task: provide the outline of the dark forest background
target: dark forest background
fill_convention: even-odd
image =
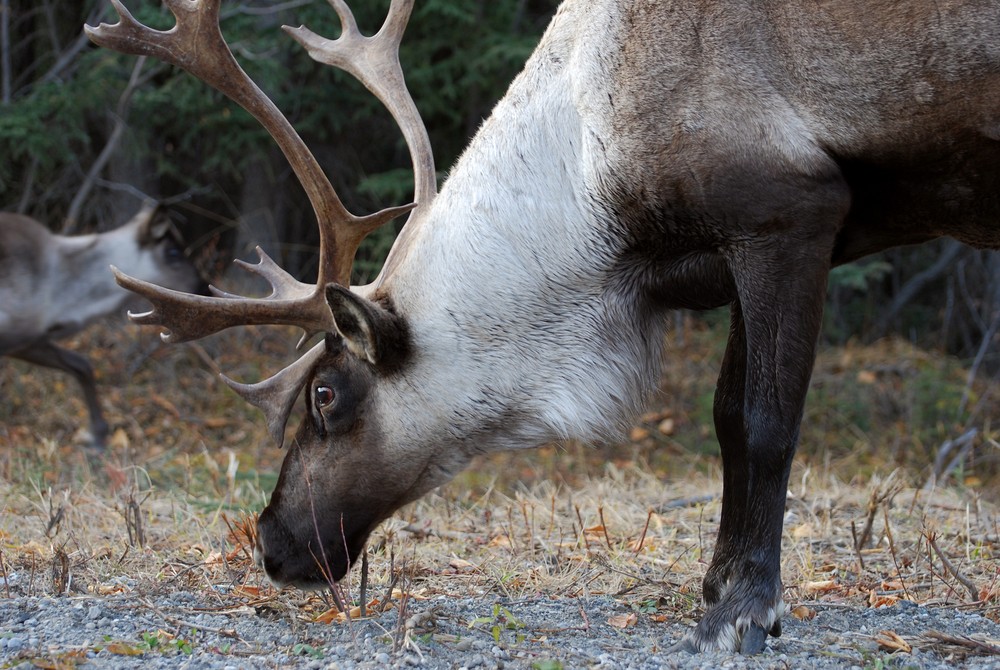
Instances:
[[[173,202],[176,220],[195,252],[219,266],[233,254],[247,258],[258,243],[298,277],[314,275],[316,232],[308,202],[275,144],[247,113],[184,72],[161,63],[123,56],[92,46],[83,34],[82,25],[117,19],[107,0],[0,0],[0,209],[32,215],[59,232],[70,234],[114,228],[132,215],[144,194]],[[350,210],[360,213],[410,201],[413,189],[408,155],[403,139],[382,105],[349,76],[315,63],[278,27],[303,24],[331,38],[340,32],[336,15],[324,0],[224,2],[222,28],[241,64],[282,109],[312,149]],[[976,251],[946,239],[931,244],[895,250],[836,270],[832,276],[824,339],[836,345],[854,337],[866,342],[894,333],[920,346],[952,354],[993,375],[1000,369],[1000,254]],[[408,84],[427,125],[442,178],[532,50],[558,3],[554,0],[424,0],[417,3],[400,54]],[[373,278],[397,230],[387,228],[372,235],[358,256],[356,282]],[[363,31],[372,34],[381,25],[389,0],[355,0],[353,9]],[[139,20],[164,29],[172,25],[172,16],[159,2],[132,0],[126,4]]]

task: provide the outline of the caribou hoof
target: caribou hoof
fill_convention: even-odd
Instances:
[[[692,654],[697,653],[700,651],[691,636],[685,636],[681,641],[667,648],[666,653],[669,654]]]
[[[766,648],[766,640],[769,634],[774,637],[779,637],[781,632],[780,623],[776,622],[769,631],[764,627],[755,623],[750,624],[738,639],[738,649],[734,649],[731,644],[722,640],[732,640],[730,636],[721,636],[715,640],[707,640],[702,638],[696,633],[686,636],[679,642],[667,648],[666,654],[693,654],[705,651],[737,651],[742,655],[756,655],[764,652]]]
[[[767,632],[763,627],[756,623],[752,623],[743,634],[739,650],[742,655],[755,655],[763,652],[766,647]]]
[[[779,604],[764,611],[757,621],[744,617],[731,617],[733,608],[725,606],[711,608],[705,615],[694,630],[680,641],[667,649],[667,653],[672,654],[684,653],[688,654],[713,651],[737,652],[743,655],[755,655],[764,652],[768,635],[776,638],[781,636],[781,627],[780,616],[784,608],[780,601]]]

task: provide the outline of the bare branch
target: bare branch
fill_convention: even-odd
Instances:
[[[887,308],[881,311],[881,315],[872,330],[874,339],[882,337],[887,333],[893,320],[906,305],[929,283],[949,270],[954,260],[962,249],[964,245],[954,240],[947,240],[940,256],[932,266],[918,273],[908,280]]]
[[[145,63],[145,57],[141,57],[136,62],[126,86],[119,98],[114,117],[114,126],[104,147],[89,169],[80,187],[72,200],[61,230],[64,235],[71,234],[77,230],[79,213],[85,200],[89,195],[100,174],[116,150],[127,127],[126,120],[133,95],[142,81],[140,75]]]

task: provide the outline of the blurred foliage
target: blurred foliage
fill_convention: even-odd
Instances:
[[[4,73],[0,120],[0,209],[20,210],[60,229],[73,199],[109,138],[116,117],[125,121],[126,130],[96,188],[87,197],[76,219],[81,230],[106,229],[122,221],[137,206],[136,193],[185,198],[187,231],[223,226],[235,254],[243,254],[259,240],[294,274],[308,280],[315,272],[316,229],[311,209],[285,161],[263,129],[243,110],[179,69],[147,60],[136,74],[137,59],[94,47],[81,33],[81,25],[115,21],[108,0],[7,0],[11,18],[0,65]],[[327,38],[339,35],[339,20],[324,0],[293,0],[281,3],[245,0],[222,3],[222,29],[240,63],[286,114],[316,155],[348,207],[359,213],[406,202],[413,196],[409,155],[399,130],[374,96],[346,74],[313,62],[279,26],[304,24]],[[950,351],[991,371],[999,370],[1000,263],[996,255],[963,248],[954,254],[946,241],[895,250],[833,271],[823,339],[840,345],[859,335],[870,340],[895,332],[921,345]],[[530,53],[558,3],[554,0],[421,0],[415,8],[401,48],[401,59],[411,92],[425,120],[442,175],[455,160]],[[401,222],[372,234],[358,256],[355,281],[366,281],[376,274]],[[126,4],[138,19],[163,30],[174,23],[167,9],[155,0],[130,0]],[[390,0],[353,2],[361,31],[372,35],[380,26]],[[139,84],[126,105],[119,104],[130,78],[137,75]],[[263,224],[251,213],[262,212]]]

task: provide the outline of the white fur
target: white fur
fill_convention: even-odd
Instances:
[[[697,633],[692,634],[689,638],[697,650],[702,652],[717,651],[739,652],[745,634],[753,622],[749,616],[741,615],[737,619],[735,623],[727,623],[721,626],[717,635],[713,638],[700,637]],[[780,600],[777,604],[768,608],[763,621],[757,622],[766,630],[770,630],[786,611],[788,607]]]
[[[441,477],[453,475],[471,453],[533,446],[556,439],[578,438],[590,441],[617,436],[643,404],[658,378],[663,324],[641,324],[636,299],[617,288],[609,271],[615,252],[599,234],[608,226],[587,197],[604,161],[594,146],[594,133],[581,113],[576,44],[569,36],[581,34],[574,23],[598,20],[593,13],[579,15],[563,6],[532,59],[470,145],[430,209],[411,221],[405,256],[380,283],[407,318],[417,356],[406,376],[379,386],[375,392],[385,416],[396,420],[381,427],[404,445],[421,435],[434,436],[435,444],[412,447],[435,450]],[[427,481],[418,488],[425,490],[438,481]],[[358,289],[369,295],[375,286]]]

